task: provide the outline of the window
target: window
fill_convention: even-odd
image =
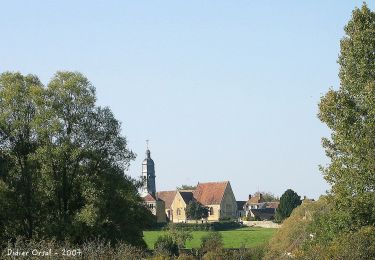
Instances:
[[[181,211],[178,207],[177,211],[177,215],[181,215]]]
[[[214,215],[214,211],[213,207],[210,207],[209,211],[209,215]]]

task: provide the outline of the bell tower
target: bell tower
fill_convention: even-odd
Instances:
[[[146,157],[143,161],[142,164],[142,176],[143,185],[141,191],[141,196],[143,197],[147,195],[148,193],[155,197],[156,192],[155,177],[155,169],[154,162],[151,158],[151,153],[149,149],[148,144],[149,140],[146,140],[147,144]]]

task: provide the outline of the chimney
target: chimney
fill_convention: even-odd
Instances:
[[[249,194],[248,199],[250,200],[252,196],[253,195]]]

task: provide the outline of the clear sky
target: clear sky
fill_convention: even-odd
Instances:
[[[198,182],[230,180],[237,200],[245,200],[250,192],[269,191],[279,196],[290,187],[299,194],[317,198],[329,188],[318,169],[318,165],[328,163],[320,142],[321,136],[329,136],[329,131],[317,118],[317,105],[321,96],[331,87],[338,88],[338,65],[339,41],[344,35],[343,28],[349,19],[353,8],[361,5],[363,1],[250,1],[246,0],[132,1],[35,1],[1,1],[0,30],[0,72],[11,70],[35,74],[46,84],[57,70],[69,70],[83,72],[97,89],[98,104],[110,107],[123,125],[123,133],[127,138],[131,149],[138,155],[127,173],[134,177],[139,177],[146,147],[145,139],[150,139],[151,155],[156,164],[156,180],[157,190],[173,189],[182,184],[194,184]],[[375,1],[367,1],[370,8],[375,9]]]

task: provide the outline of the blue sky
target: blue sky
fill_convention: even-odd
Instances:
[[[329,131],[317,118],[317,105],[321,96],[331,87],[339,87],[337,61],[339,50],[339,41],[344,35],[343,28],[349,19],[353,8],[361,5],[363,1],[215,1],[201,0],[179,1],[137,1],[1,1],[0,30],[0,71],[17,71],[35,74],[46,84],[57,70],[69,70],[83,72],[97,89],[98,104],[110,107],[123,125],[123,133],[128,139],[130,148],[139,155],[127,173],[134,177],[139,177],[146,147],[145,140],[150,139],[151,154],[156,164],[156,182],[158,190],[172,189],[182,184],[194,184],[198,182],[230,180],[237,199],[242,200],[258,190],[272,192],[279,196],[288,188],[294,189],[298,194],[316,198],[329,188],[318,169],[318,165],[328,163],[320,142],[321,137],[329,135]],[[375,1],[368,1],[368,7],[375,9]]]

